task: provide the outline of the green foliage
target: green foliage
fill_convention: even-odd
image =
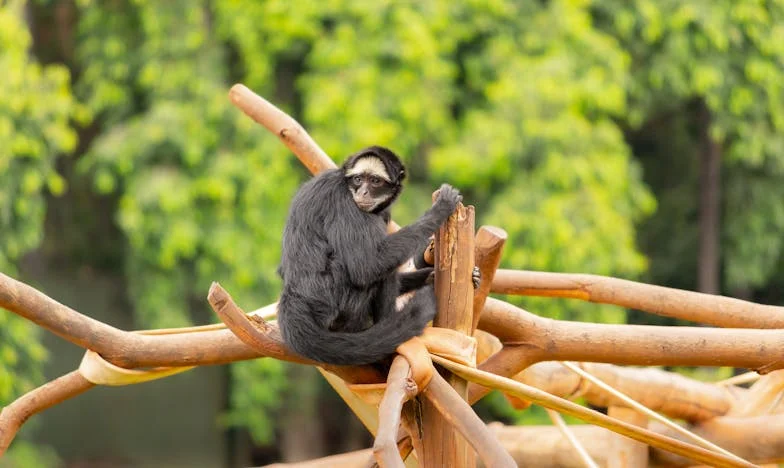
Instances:
[[[65,182],[55,171],[54,163],[57,154],[71,152],[76,144],[76,136],[69,123],[76,109],[70,90],[68,69],[58,65],[42,66],[31,59],[29,52],[31,38],[22,18],[23,1],[12,1],[0,8],[0,69],[4,70],[4,76],[0,83],[0,153],[0,230],[3,234],[0,240],[0,270],[9,271],[14,262],[40,242],[41,230],[45,209],[45,197],[47,193],[60,194],[66,189]]]
[[[252,361],[242,362],[233,365],[233,378],[243,387],[239,390],[231,393],[231,408],[222,420],[223,424],[231,426],[244,426],[248,428],[254,440],[260,443],[269,442],[274,439],[275,422],[270,415],[281,406],[283,392],[289,388],[285,376],[286,363],[272,359],[260,359]]]
[[[224,67],[219,49],[209,41],[205,5],[189,2],[159,4],[143,2],[128,6],[128,17],[135,18],[144,34],[134,36],[138,42],[137,68],[129,71],[127,84],[99,73],[79,85],[86,100],[99,113],[109,104],[107,112],[121,119],[122,112],[101,98],[104,89],[116,87],[118,96],[129,96],[135,92],[144,93],[149,104],[138,113],[111,126],[97,139],[81,164],[92,171],[97,191],[119,194],[118,223],[127,237],[131,253],[126,260],[132,296],[145,326],[175,326],[189,323],[189,300],[195,296],[201,300],[211,281],[219,279],[242,304],[258,304],[272,299],[278,284],[274,274],[286,205],[297,183],[283,147],[275,140],[258,138],[256,125],[232,107],[226,98],[225,78],[220,74]],[[83,55],[96,70],[113,69],[116,60],[105,45],[103,53],[96,46],[109,43],[104,23],[83,22]],[[97,5],[87,9],[86,15],[106,16]],[[121,28],[116,32],[120,43],[129,32]],[[185,41],[166,40],[174,32]]]
[[[55,160],[58,154],[72,152],[76,143],[76,135],[69,123],[77,110],[70,91],[69,74],[66,68],[58,65],[42,66],[34,61],[29,54],[31,39],[23,18],[24,1],[8,1],[0,5],[0,69],[4,72],[0,83],[0,186],[0,271],[13,274],[15,265],[22,255],[38,246],[41,237],[47,194],[60,195],[66,188],[65,180],[55,171]],[[41,365],[46,357],[46,351],[38,341],[39,334],[36,326],[4,311],[0,311],[0,406],[32,388],[42,380]]]
[[[285,211],[298,181],[285,148],[272,137],[262,138],[256,124],[232,107],[226,96],[227,80],[223,51],[211,35],[206,2],[83,2],[77,53],[86,68],[76,88],[91,110],[102,117],[105,127],[79,165],[93,175],[95,191],[119,197],[116,220],[128,242],[125,269],[138,320],[146,327],[170,327],[190,324],[193,310],[207,314],[204,298],[211,282],[219,280],[239,303],[251,308],[273,301],[280,285],[276,273]],[[235,391],[229,423],[248,425],[257,440],[269,440],[273,426],[265,409],[273,410],[285,379],[278,363],[266,360],[233,366]]]
[[[634,65],[630,91],[634,103],[629,114],[630,122],[639,124],[646,119],[695,99],[705,103],[711,114],[710,130],[713,138],[722,143],[725,164],[733,173],[727,178],[731,188],[724,193],[726,218],[723,222],[725,282],[728,289],[758,287],[771,279],[775,270],[771,263],[784,261],[776,237],[780,237],[781,217],[775,202],[775,193],[765,192],[759,187],[740,187],[752,181],[774,189],[784,184],[784,71],[781,65],[784,61],[784,1],[760,2],[756,0],[700,2],[638,0],[632,1],[610,0],[595,3],[595,11],[601,25],[612,33],[631,54]]]
[[[54,451],[54,450],[48,447],[33,444],[24,440],[15,440],[8,450],[0,460],[0,468],[25,468],[29,467],[44,468],[54,468],[63,466],[62,462]]]
[[[303,5],[273,0],[247,8],[231,2],[220,3],[217,10],[223,34],[241,51],[247,82],[258,89],[268,89],[276,58],[297,75],[290,77],[300,95],[301,116],[319,144],[338,158],[368,144],[385,144],[400,152],[412,168],[412,180],[406,195],[424,204],[440,181],[452,181],[466,193],[468,202],[478,204],[480,220],[501,225],[510,233],[508,266],[581,271],[632,276],[645,269],[645,262],[634,246],[634,222],[653,210],[654,200],[640,182],[639,170],[630,157],[619,127],[610,119],[624,113],[628,58],[611,37],[593,29],[587,3],[555,2],[546,7],[504,1],[458,4],[444,0],[432,0],[413,4],[334,1]],[[402,220],[411,220],[424,209],[403,201]],[[615,321],[623,320],[623,313],[615,309],[597,310]],[[541,311],[560,317],[562,304]],[[598,309],[571,304],[572,312]]]
[[[730,284],[753,287],[763,287],[771,278],[779,276],[779,270],[784,263],[784,245],[781,234],[784,230],[784,180],[780,177],[771,177],[770,173],[757,170],[735,170],[727,182],[725,190],[727,197],[727,212],[732,214],[732,222],[725,227],[725,252],[730,258],[726,265],[725,277]]]
[[[95,116],[77,165],[92,183],[93,196],[107,201],[122,236],[117,245],[138,322],[143,327],[182,326],[211,315],[203,299],[211,281],[219,280],[248,309],[273,301],[281,285],[275,273],[287,205],[304,174],[286,148],[227,102],[229,84],[241,81],[297,117],[336,161],[368,144],[388,145],[404,156],[411,178],[394,218],[405,223],[422,213],[440,182],[453,182],[477,208],[478,222],[502,226],[508,233],[504,267],[639,277],[649,264],[636,245],[638,237],[652,253],[655,274],[687,276],[694,236],[695,136],[683,111],[695,102],[705,102],[712,115],[711,130],[726,152],[724,245],[726,282],[733,286],[763,286],[784,269],[782,258],[784,148],[783,1],[680,2],[672,0],[518,2],[514,0],[386,2],[264,0],[260,2],[219,1],[79,0],[72,68],[79,71],[72,90],[84,107],[75,104],[65,66],[40,66],[28,55],[31,39],[21,15],[24,1],[4,1],[0,10],[0,142],[0,271],[7,271],[40,241],[47,196],[64,192],[68,182],[55,171],[55,158],[76,148],[75,125]],[[224,423],[249,426],[256,440],[268,441],[273,435],[272,417],[287,383],[281,362],[262,360],[234,365],[235,390]],[[40,377],[34,365],[44,355],[31,327],[7,313],[0,315],[0,402],[19,394]],[[535,313],[576,320],[625,321],[625,312],[613,307],[547,299],[531,299],[520,302]],[[633,156],[626,139],[635,127],[659,117],[681,131],[659,134],[655,152]],[[638,227],[657,207],[666,214],[647,223],[641,236]],[[641,160],[658,196],[656,201],[642,179]]]
[[[621,131],[611,118],[624,113],[628,59],[614,40],[591,27],[591,19],[585,3],[553,2],[543,7],[524,12],[529,21],[489,37],[465,59],[469,87],[480,91],[486,100],[480,106],[465,106],[465,117],[458,123],[462,128],[454,140],[434,150],[430,165],[436,177],[449,180],[475,196],[482,222],[502,226],[509,234],[504,263],[507,267],[557,271],[578,271],[634,277],[646,268],[645,259],[636,251],[634,223],[654,210],[654,199],[641,183],[640,169],[631,158]],[[621,309],[549,300],[522,301],[534,311],[556,317],[624,321],[624,313]]]

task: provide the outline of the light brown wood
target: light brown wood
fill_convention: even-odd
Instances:
[[[230,89],[229,97],[233,104],[258,123],[277,136],[298,158],[307,169],[314,175],[324,170],[331,169],[338,167],[318,145],[298,122],[269,102],[242,84],[236,84]]]
[[[641,428],[628,423],[611,418],[606,415],[564,399],[554,396],[535,388],[507,378],[459,364],[434,356],[432,361],[445,367],[454,373],[474,383],[506,392],[547,408],[555,410],[560,413],[576,417],[587,423],[601,426],[652,446],[657,447],[688,458],[692,460],[722,467],[751,467],[756,466],[742,460],[686,443],[669,436],[663,436],[653,431]]]
[[[648,446],[619,434],[613,434],[610,438],[610,444],[607,468],[646,468],[648,465]],[[643,415],[632,409],[620,406],[612,406],[608,408],[608,416],[642,427],[647,427],[647,418]]]
[[[482,226],[478,231],[475,238],[475,265],[479,268],[481,275],[480,285],[474,292],[472,311],[473,317],[471,329],[471,333],[476,330],[485,302],[490,290],[497,269],[500,262],[503,250],[507,237],[507,233],[501,228],[490,226]]]
[[[0,410],[0,459],[2,457],[22,425],[31,417],[67,399],[82,393],[96,386],[88,381],[77,371],[73,371],[27,393],[10,404]]]
[[[499,269],[496,273],[491,290],[495,293],[538,296],[571,298],[600,303],[613,304],[632,309],[636,309],[660,315],[723,327],[742,328],[784,328],[784,307],[758,304],[728,297],[682,290],[598,275],[523,271]]]
[[[472,409],[456,391],[440,374],[436,373],[424,394],[430,404],[439,412],[443,419],[459,432],[463,436],[463,440],[470,443],[486,467],[503,468],[516,468],[515,462]],[[429,457],[428,452],[433,447],[426,447],[429,443],[428,438],[433,436],[431,427],[426,425],[427,435],[424,441],[424,454]],[[460,464],[447,464],[438,466],[460,467],[467,466]],[[427,458],[423,462],[424,467],[432,466]],[[460,457],[452,459],[460,463]],[[442,457],[448,461],[447,456]]]
[[[435,287],[438,309],[433,325],[437,327],[448,328],[470,335],[473,321],[473,289],[471,274],[474,264],[474,209],[459,204],[456,210],[438,231],[435,238]],[[423,440],[424,452],[420,457],[421,466],[428,468],[451,466],[471,468],[476,465],[474,452],[466,440],[460,436],[432,402],[428,400],[422,402],[422,428],[427,432]],[[462,399],[467,396],[466,381],[446,374],[446,379]]]
[[[737,402],[730,412],[731,416],[741,417],[748,416],[758,416],[772,413],[776,406],[781,400],[784,389],[784,370],[778,370],[762,377],[755,383],[751,387],[743,399],[738,399]]]
[[[402,407],[405,403],[416,395],[418,390],[416,384],[410,376],[411,368],[407,359],[398,355],[393,361],[388,374],[386,390],[379,406],[379,426],[373,446],[373,452],[375,459],[381,468],[402,468],[404,464],[398,450],[398,428],[400,424]]]
[[[671,372],[650,368],[636,368],[597,363],[579,363],[581,368],[647,407],[670,417],[695,422],[702,421],[727,414],[736,402],[747,401],[745,389],[732,389],[699,381]],[[579,397],[596,407],[607,407],[615,405],[622,405],[622,401],[614,397],[556,362],[542,362],[531,366],[513,377],[516,381],[533,386],[554,395],[566,398]]]
[[[481,364],[481,369],[506,377],[515,375],[534,363],[546,360],[597,362],[634,365],[730,366],[754,369],[763,374],[784,367],[784,360],[779,357],[784,350],[784,335],[779,330],[725,329],[702,327],[679,327],[595,324],[553,320],[540,317],[500,300],[488,298],[479,324],[480,328],[497,336],[506,347]],[[471,402],[487,392],[480,389],[472,389]]]

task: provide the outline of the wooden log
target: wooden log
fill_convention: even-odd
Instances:
[[[475,263],[481,274],[481,281],[479,286],[474,292],[472,312],[473,316],[471,331],[472,333],[476,330],[485,302],[490,290],[497,269],[500,262],[503,250],[507,237],[507,233],[501,228],[490,226],[481,226],[477,233],[475,240]]]
[[[438,313],[434,321],[434,326],[454,329],[466,334],[471,334],[473,319],[473,286],[471,280],[471,274],[474,264],[474,207],[459,205],[455,212],[441,228],[436,235],[435,252],[435,286],[438,308]],[[432,403],[419,397],[422,404],[422,429],[426,432],[423,438],[424,452],[420,458],[421,466],[428,468],[449,466],[470,468],[476,465],[475,454],[468,442],[460,436]],[[467,385],[465,381],[445,372],[446,379],[464,400],[467,395]]]
[[[625,367],[608,364],[592,363],[579,363],[582,368],[613,387],[649,408],[672,418],[681,419],[691,422],[697,422],[728,414],[738,402],[747,400],[745,389],[736,388],[731,391],[726,387],[698,381],[679,374],[658,369]],[[578,396],[595,407],[607,407],[615,405],[622,405],[622,401],[614,397],[556,362],[542,362],[531,366],[513,377],[514,380],[536,387],[554,395],[566,398]],[[678,394],[678,398],[671,397]]]
[[[607,468],[646,468],[648,465],[648,453],[649,449],[647,445],[633,440],[619,434],[613,434],[610,438],[608,461]],[[608,416],[642,427],[647,427],[647,417],[632,409],[620,406],[612,406],[608,408]]]
[[[597,275],[508,270],[499,269],[495,275],[491,292],[506,294],[571,298],[600,303],[613,304],[628,308],[641,310],[659,315],[723,327],[742,328],[784,328],[784,307],[758,304],[729,297],[687,291]]]
[[[701,327],[678,327],[581,323],[542,318],[498,299],[488,298],[479,324],[480,328],[498,337],[507,346],[480,365],[483,370],[507,377],[515,375],[535,363],[549,360],[591,362],[637,365],[729,366],[750,368],[764,374],[784,367],[784,361],[777,356],[784,347],[784,336],[778,330],[728,329]],[[473,387],[471,401],[484,395],[488,391]]]

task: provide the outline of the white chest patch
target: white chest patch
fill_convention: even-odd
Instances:
[[[351,176],[359,174],[372,174],[382,178],[389,182],[391,180],[382,161],[375,157],[364,157],[356,161],[355,165],[347,171],[347,176]]]

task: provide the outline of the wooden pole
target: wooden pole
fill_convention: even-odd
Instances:
[[[434,326],[454,329],[466,334],[471,334],[473,321],[473,288],[471,275],[474,264],[474,207],[459,205],[455,212],[436,234],[435,251],[435,286],[438,308],[438,313],[434,320]],[[423,467],[476,467],[476,456],[468,442],[460,436],[430,401],[421,398],[422,407],[423,451],[420,460]],[[441,369],[445,379],[463,399],[467,398],[467,382]]]
[[[475,243],[475,265],[480,269],[481,275],[481,281],[479,287],[474,291],[473,300],[473,319],[471,333],[475,331],[479,322],[480,316],[491,288],[496,271],[500,263],[502,252],[507,238],[507,234],[503,229],[492,226],[482,226],[476,234]]]

